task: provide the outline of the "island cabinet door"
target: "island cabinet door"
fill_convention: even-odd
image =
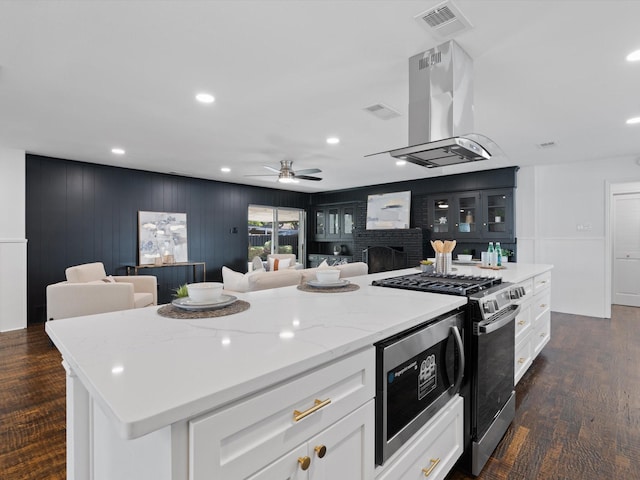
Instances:
[[[372,480],[374,473],[374,400],[364,405],[304,444],[286,454],[254,475],[250,476],[247,480],[337,480],[341,479],[358,480]]]
[[[278,459],[306,444],[317,435],[338,423],[342,419],[374,398],[375,392],[375,351],[372,347],[296,376],[288,381],[247,396],[247,400],[239,401],[224,409],[200,416],[189,422],[189,480],[220,480],[249,478],[267,467],[271,468]],[[287,460],[283,460],[287,472]],[[276,479],[280,476],[266,477]]]
[[[374,475],[374,443],[375,427],[374,416],[375,412],[374,399],[369,402],[335,424],[312,439],[308,443],[311,464],[309,470],[309,480],[335,480],[339,479],[360,480],[371,480]]]

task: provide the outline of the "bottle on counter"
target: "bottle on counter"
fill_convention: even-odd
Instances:
[[[487,253],[488,251],[488,264],[489,266],[493,266],[495,265],[494,260],[494,252],[495,254],[493,242],[489,242],[488,248]]]
[[[495,247],[496,255],[496,265],[497,267],[501,267],[502,265],[502,256],[500,242],[496,242],[496,249]]]

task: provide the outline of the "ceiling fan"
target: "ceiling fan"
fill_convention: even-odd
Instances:
[[[278,181],[282,183],[295,183],[299,180],[319,181],[323,179],[309,174],[321,173],[321,170],[316,168],[300,170],[296,172],[292,169],[292,165],[293,161],[289,160],[280,160],[280,170],[266,165],[263,167],[278,175]],[[249,176],[268,176],[266,175],[246,175]]]

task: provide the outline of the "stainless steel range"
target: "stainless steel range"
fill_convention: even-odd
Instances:
[[[373,285],[427,292],[466,296],[468,300],[464,331],[464,348],[466,360],[465,379],[460,391],[465,400],[465,449],[459,466],[477,476],[508,428],[515,415],[514,366],[514,348],[515,320],[520,308],[515,302],[525,294],[524,289],[502,282],[500,278],[493,277],[443,274],[424,274],[418,273],[373,281]]]

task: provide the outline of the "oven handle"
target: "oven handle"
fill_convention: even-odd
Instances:
[[[521,308],[519,304],[510,314],[509,314],[503,318],[487,325],[482,325],[478,327],[478,335],[482,335],[491,333],[501,328],[511,322],[519,313]]]
[[[454,391],[459,391],[463,378],[464,374],[465,364],[465,358],[464,347],[461,336],[459,330],[456,326],[451,326],[450,328],[456,342],[460,355],[460,365],[458,377],[454,385]]]

